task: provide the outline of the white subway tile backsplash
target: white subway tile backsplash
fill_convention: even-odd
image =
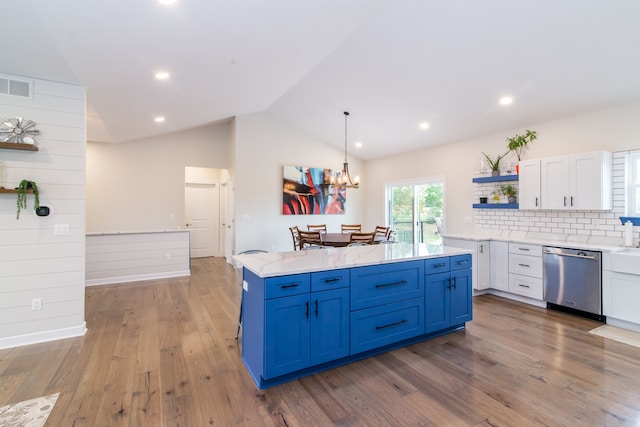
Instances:
[[[630,151],[613,152],[612,172],[613,176],[613,209],[609,211],[528,211],[501,209],[494,209],[488,210],[476,209],[475,222],[479,228],[499,229],[513,231],[549,233],[568,235],[593,236],[618,238],[622,237],[624,228],[619,219],[625,213],[625,170],[626,156]],[[499,184],[484,183],[475,185],[474,196],[476,201],[478,197],[490,197]],[[640,237],[640,233],[634,231],[634,238]],[[640,227],[636,227],[639,231]]]

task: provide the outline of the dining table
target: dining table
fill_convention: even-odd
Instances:
[[[322,244],[326,246],[343,247],[349,245],[350,241],[350,233],[320,233],[320,239]],[[380,243],[385,240],[385,236],[377,235],[374,238],[374,244]]]

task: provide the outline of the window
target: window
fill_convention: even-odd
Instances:
[[[640,152],[629,153],[627,157],[626,178],[627,194],[627,198],[626,212],[627,216],[636,217],[640,217]]]
[[[400,242],[413,243],[441,244],[441,237],[438,231],[438,224],[443,218],[444,200],[444,184],[443,179],[430,179],[417,182],[392,184],[386,185],[387,201],[387,216],[389,224],[396,233],[396,240]]]

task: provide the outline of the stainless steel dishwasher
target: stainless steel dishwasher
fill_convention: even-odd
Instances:
[[[601,252],[566,248],[550,247],[543,247],[543,261],[544,271],[543,280],[547,305],[552,308],[563,309],[585,315],[603,321],[602,309]]]

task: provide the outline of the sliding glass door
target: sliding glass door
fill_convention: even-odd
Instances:
[[[441,238],[436,225],[443,219],[444,197],[444,184],[443,179],[431,179],[418,182],[394,184],[390,184],[386,186],[387,200],[387,216],[390,225],[395,232],[397,242],[416,243],[441,244]]]

